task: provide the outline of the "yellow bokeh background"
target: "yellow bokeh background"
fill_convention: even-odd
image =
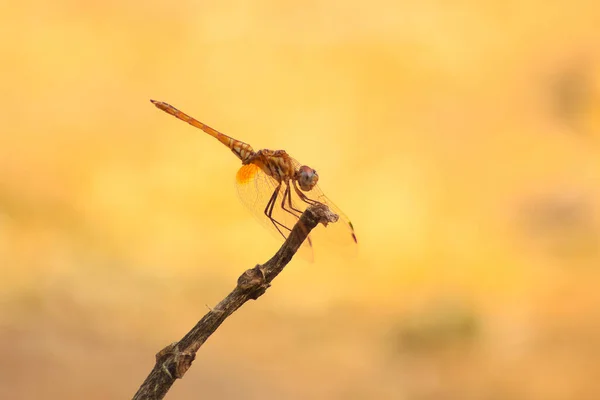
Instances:
[[[295,258],[263,297],[241,308],[205,343],[187,376],[175,385],[167,398],[262,399],[599,399],[600,319],[600,44],[600,7],[593,1],[457,1],[283,2],[274,0],[209,2],[109,1],[94,3],[32,1],[0,4],[0,337],[0,399],[102,399],[131,397],[153,365],[155,351],[176,340],[232,289],[240,273],[274,254],[280,245],[241,205],[233,184],[239,161],[217,141],[151,106],[150,98],[168,102],[219,130],[259,148],[282,149],[319,171],[321,188],[353,221],[359,241],[358,255],[347,257],[344,249],[317,242],[314,264]]]

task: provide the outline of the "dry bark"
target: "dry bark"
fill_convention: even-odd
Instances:
[[[156,362],[152,370],[133,397],[134,400],[162,400],[176,379],[181,379],[190,367],[199,349],[209,337],[223,322],[229,316],[249,300],[255,300],[265,293],[271,282],[283,269],[289,262],[307,237],[311,230],[320,223],[325,225],[337,221],[338,216],[331,212],[325,205],[316,205],[308,208],[302,215],[287,239],[279,250],[270,260],[263,264],[247,270],[238,278],[237,285],[229,295],[220,302],[201,319],[180,341],[172,343],[156,354]]]

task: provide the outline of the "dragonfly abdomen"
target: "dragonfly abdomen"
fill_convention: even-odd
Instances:
[[[227,139],[229,139],[228,141],[218,138],[221,142],[228,146],[235,155],[241,160],[243,164],[247,164],[251,162],[252,159],[256,154],[251,146],[245,143],[231,138],[226,136]]]
[[[232,138],[222,133],[199,121],[169,104],[161,101],[151,100],[152,103],[158,108],[195,127],[200,129],[206,133],[220,141],[221,143],[230,148],[235,155],[242,160],[244,164],[248,163],[250,158],[254,157],[254,149],[248,144]]]

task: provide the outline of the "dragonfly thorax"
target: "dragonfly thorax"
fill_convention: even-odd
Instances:
[[[270,176],[279,182],[286,182],[295,179],[296,172],[292,158],[283,150],[273,150],[263,149],[256,152],[248,159],[247,163],[251,163],[256,165],[262,169],[268,176]]]

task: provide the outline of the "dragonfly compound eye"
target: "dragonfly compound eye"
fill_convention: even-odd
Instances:
[[[319,177],[315,170],[307,166],[303,166],[298,169],[297,175],[297,180],[301,189],[304,191],[309,191],[317,184]]]

